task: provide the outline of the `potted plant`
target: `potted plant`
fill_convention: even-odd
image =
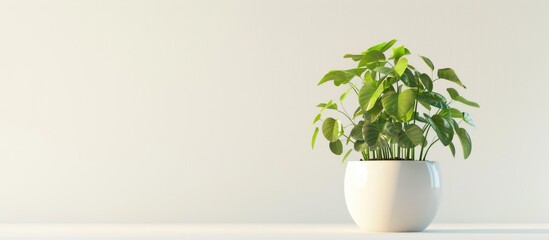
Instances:
[[[330,101],[318,105],[320,111],[314,119],[313,124],[321,126],[315,128],[311,144],[313,148],[319,132],[328,140],[331,152],[337,155],[343,155],[342,164],[353,151],[360,153],[361,161],[351,161],[347,163],[344,186],[346,203],[351,216],[360,228],[369,231],[422,231],[430,224],[437,211],[440,195],[440,180],[437,162],[426,160],[432,145],[441,144],[449,149],[454,157],[457,148],[453,145],[459,141],[465,159],[470,156],[472,148],[471,139],[463,123],[474,126],[471,115],[453,106],[459,104],[479,108],[478,104],[465,98],[454,88],[445,89],[448,94],[441,94],[436,87],[439,81],[449,81],[462,88],[466,88],[452,68],[443,68],[436,70],[432,61],[426,57],[419,56],[428,71],[424,72],[409,63],[407,56],[411,54],[405,46],[393,47],[397,40],[390,40],[376,45],[359,54],[347,54],[343,58],[349,58],[357,63],[357,67],[346,70],[332,70],[323,77],[318,84],[332,83],[336,86],[346,87],[338,102]],[[343,104],[344,100],[354,94],[359,103],[354,112],[348,112]]]

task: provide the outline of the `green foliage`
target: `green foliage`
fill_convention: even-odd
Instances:
[[[452,68],[436,68],[432,61],[423,55],[417,59],[425,64],[420,69],[428,68],[429,72],[422,72],[410,64],[411,59],[409,50],[403,46],[393,47],[397,40],[391,40],[371,47],[359,54],[347,54],[343,56],[356,62],[357,67],[346,70],[331,70],[319,81],[318,86],[331,81],[336,86],[348,86],[339,96],[339,102],[330,101],[318,104],[320,110],[313,120],[313,124],[323,124],[314,129],[311,145],[313,149],[319,131],[328,140],[330,152],[343,156],[340,162],[344,163],[353,151],[359,152],[363,160],[386,159],[426,160],[426,156],[433,145],[439,143],[450,149],[451,154],[455,157],[456,149],[454,142],[459,141],[465,158],[470,157],[472,145],[469,133],[459,124],[464,123],[474,127],[472,116],[451,105],[456,102],[464,105],[478,108],[479,104],[460,95],[455,88],[446,88],[447,96],[438,91],[436,84],[438,80],[446,80],[466,88]],[[350,109],[357,109],[350,116],[342,102],[352,93],[357,95],[359,105]],[[334,114],[341,114],[344,118],[339,119],[332,116]],[[330,116],[323,120],[322,116]]]
[[[328,141],[333,142],[337,141],[341,136],[342,132],[343,129],[339,120],[332,118],[327,118],[323,123],[322,128],[322,132],[325,137]]]

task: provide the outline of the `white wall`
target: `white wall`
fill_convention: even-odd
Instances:
[[[482,109],[470,111],[479,127],[470,131],[474,142],[473,153],[469,160],[452,159],[447,149],[435,149],[430,157],[443,165],[444,197],[436,222],[549,222],[549,182],[547,89],[549,85],[549,1],[338,1],[197,1],[0,1],[0,223],[25,222],[349,222],[342,192],[343,167],[320,140],[318,150],[310,151],[309,142],[316,103],[337,97],[342,89],[326,86],[316,87],[317,81],[330,69],[353,67],[352,63],[341,58],[344,53],[359,52],[377,42],[397,38],[414,52],[428,56],[440,67],[454,67],[469,89],[463,95],[480,102]]]

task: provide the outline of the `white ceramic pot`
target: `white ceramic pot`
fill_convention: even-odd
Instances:
[[[435,216],[438,208],[441,191],[438,163],[431,161],[415,161],[407,160],[397,161],[389,160],[383,161],[371,160],[369,161],[351,161],[347,163],[344,186],[345,198],[348,210],[354,221],[362,230],[380,232],[399,232],[422,231],[429,225]]]

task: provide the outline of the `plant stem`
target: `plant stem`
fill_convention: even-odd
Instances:
[[[434,141],[432,141],[434,142],[430,144],[426,151],[423,161],[425,161],[426,156],[430,149],[433,145],[435,143],[439,141],[439,139],[438,139]]]
[[[350,120],[352,124],[356,126],[356,124],[346,113],[342,111],[337,109],[336,111],[340,112],[342,114],[349,119],[349,122]]]
[[[421,148],[419,159],[421,160],[424,156],[423,153],[426,142],[427,137],[430,130],[430,126],[429,126],[426,131],[425,137],[422,143]]]
[[[353,89],[354,91],[358,96],[359,90],[352,82],[349,82],[349,84]]]

